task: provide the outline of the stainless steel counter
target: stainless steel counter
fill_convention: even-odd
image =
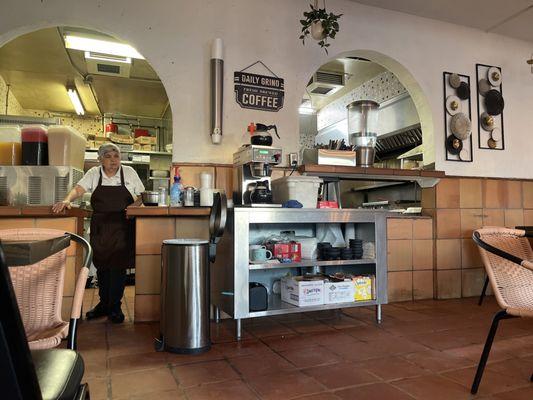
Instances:
[[[341,209],[274,209],[237,207],[229,210],[226,230],[218,246],[216,263],[211,267],[211,302],[215,307],[215,316],[221,310],[235,319],[237,324],[237,337],[240,338],[241,328],[241,319],[290,313],[351,307],[375,305],[377,322],[381,322],[381,305],[387,303],[387,262],[386,239],[386,218],[390,216],[390,212],[379,210]],[[256,281],[271,287],[272,282],[289,272],[293,274],[307,272],[317,268],[332,268],[339,269],[348,268],[352,271],[369,271],[376,276],[376,296],[375,300],[347,303],[329,304],[305,307],[297,307],[281,301],[280,296],[269,292],[269,306],[266,311],[249,312],[249,282]],[[249,260],[249,245],[258,243],[267,236],[285,230],[294,230],[297,235],[314,236],[320,224],[353,224],[358,238],[375,243],[375,259],[344,260],[330,261],[305,260],[290,264],[251,264]]]

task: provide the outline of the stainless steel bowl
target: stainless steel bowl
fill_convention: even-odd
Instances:
[[[159,202],[160,198],[160,196],[159,192],[155,191],[146,191],[141,193],[142,201],[145,206],[157,206]]]

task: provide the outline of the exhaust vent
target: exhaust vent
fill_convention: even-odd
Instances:
[[[59,202],[63,200],[66,196],[68,194],[69,180],[69,176],[68,174],[65,176],[56,176],[55,179],[55,183],[54,202]]]
[[[5,206],[9,205],[8,193],[7,176],[1,176],[0,179],[0,204],[1,206]]]
[[[129,78],[132,61],[130,57],[115,56],[107,54],[98,53],[86,51],[85,54],[85,59],[87,66],[87,71],[91,74],[99,75],[116,76]]]
[[[37,205],[42,204],[41,198],[42,188],[42,180],[40,176],[28,176],[28,205]]]
[[[345,80],[344,73],[340,73],[323,71],[317,71],[313,76],[309,82],[307,87],[307,91],[311,94],[324,96],[328,96],[334,93],[342,88],[345,84]]]

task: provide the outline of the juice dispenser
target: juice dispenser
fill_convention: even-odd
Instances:
[[[356,165],[363,167],[370,167],[374,164],[375,148],[377,140],[378,122],[378,113],[379,105],[377,102],[369,100],[358,100],[347,105],[348,117],[348,129],[350,144],[355,146],[356,158]]]
[[[2,126],[0,129],[0,165],[5,166],[13,166],[21,164],[21,134],[20,130],[18,126]]]
[[[22,149],[22,165],[48,165],[48,140],[46,127],[42,125],[26,125],[21,129]]]
[[[64,125],[58,125],[56,126],[50,126],[47,131],[48,143],[48,151],[49,165],[58,166],[71,166],[83,170],[86,141],[85,137],[72,127]]]

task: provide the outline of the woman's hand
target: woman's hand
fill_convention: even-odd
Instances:
[[[59,213],[65,210],[66,209],[71,209],[71,202],[69,201],[63,201],[55,203],[52,207],[52,211],[55,213]]]

